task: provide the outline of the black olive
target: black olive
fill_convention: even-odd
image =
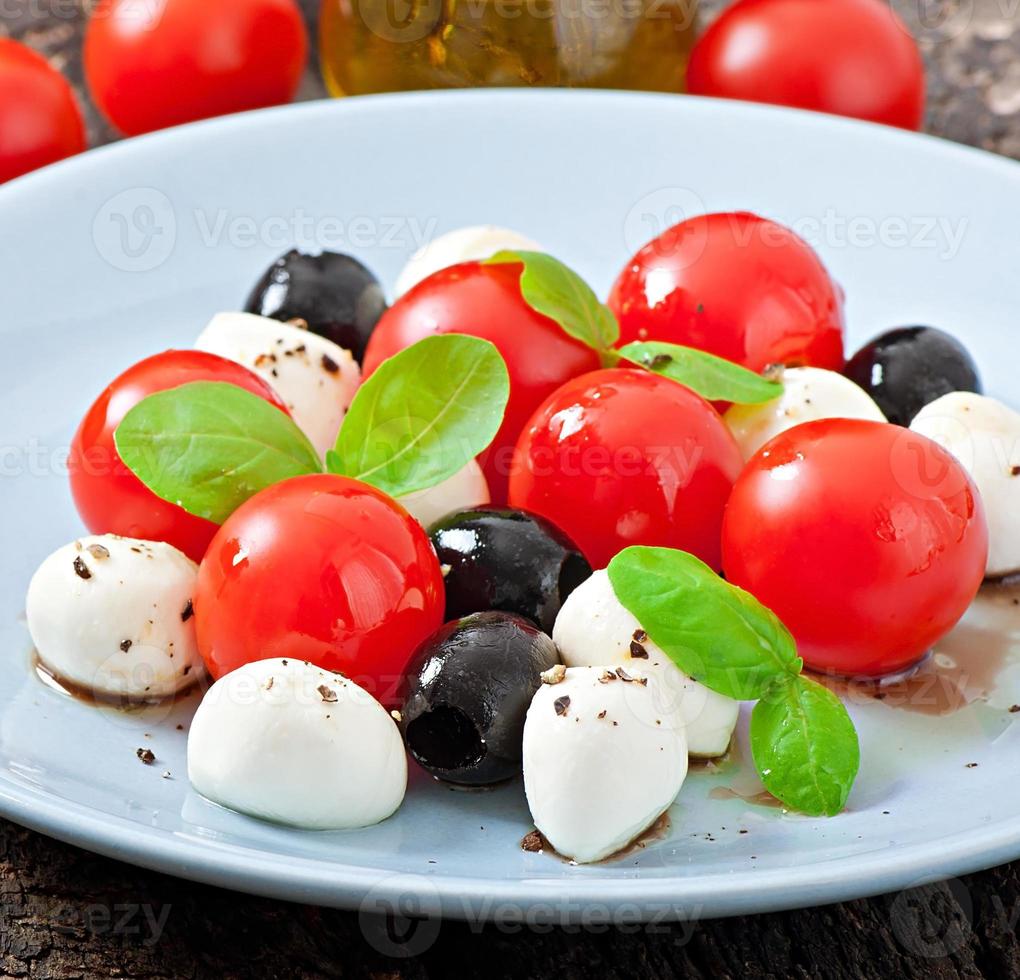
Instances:
[[[250,294],[244,311],[283,321],[299,318],[307,322],[309,330],[330,340],[349,351],[360,364],[370,335],[386,307],[383,290],[375,276],[360,262],[348,255],[326,251],[316,255],[306,254],[292,249],[280,257],[267,269]]]
[[[424,641],[411,659],[405,675],[405,695],[401,713],[401,726],[409,753],[426,771],[445,781],[466,785],[487,785],[511,778],[521,772],[523,729],[528,708],[541,683],[540,674],[558,663],[558,653],[552,639],[521,617],[499,612],[484,612],[446,624]]]
[[[867,392],[891,422],[906,426],[923,407],[940,397],[954,391],[982,392],[982,388],[976,365],[964,346],[952,336],[936,328],[924,326],[909,326],[890,330],[875,338],[854,354],[844,369],[844,374]]]
[[[451,620],[470,613],[494,609],[518,614],[531,620],[550,634],[559,609],[572,591],[592,574],[592,569],[576,545],[552,523],[527,511],[512,509],[481,508],[453,513],[431,526],[430,535],[441,565],[450,569],[445,573],[446,619]]]

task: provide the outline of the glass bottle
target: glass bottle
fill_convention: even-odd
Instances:
[[[687,59],[693,40],[697,0],[323,0],[320,21],[320,52],[325,82],[333,95],[478,86],[565,86],[682,92]]]

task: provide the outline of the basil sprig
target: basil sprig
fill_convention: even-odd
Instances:
[[[724,581],[694,555],[671,549],[633,546],[619,553],[608,565],[609,578],[619,601],[630,611],[652,638],[685,674],[724,695],[739,700],[760,699],[777,675],[799,673],[803,662],[797,657],[795,641],[777,617],[748,593]]]
[[[359,389],[344,420],[334,450],[327,454],[327,470],[368,482],[396,497],[434,486],[452,475],[490,445],[501,424],[509,396],[509,372],[493,343],[473,336],[449,334],[429,336],[385,361]]]
[[[488,259],[485,264],[522,263],[520,285],[522,298],[535,311],[554,320],[567,334],[600,353],[605,364],[608,357],[613,364],[618,356],[612,349],[619,339],[620,331],[618,321],[609,307],[599,301],[595,293],[581,277],[567,266],[548,254],[532,251],[503,250]]]
[[[659,341],[629,343],[618,351],[621,357],[689,387],[708,400],[747,404],[763,403],[779,397],[783,391],[782,384],[764,377],[725,359],[697,349]]]
[[[114,433],[116,449],[124,463],[155,495],[178,505],[190,513],[220,524],[245,500],[269,486],[287,478],[322,471],[322,464],[307,437],[290,417],[260,397],[234,385],[221,382],[194,382],[149,395],[127,412]]]
[[[859,767],[860,755],[857,733],[843,703],[829,689],[801,675],[782,678],[753,708],[750,723],[750,739],[753,757],[760,776],[767,790],[793,809],[812,815],[834,815],[842,811]]]
[[[859,768],[859,747],[855,728],[842,702],[824,687],[804,677],[792,635],[775,615],[748,593],[722,580],[712,569],[690,554],[672,549],[634,546],[621,551],[608,565],[608,575],[617,598],[639,622],[647,634],[684,673],[723,695],[741,700],[758,699],[751,716],[751,748],[756,767],[768,791],[790,807],[810,815],[834,815],[842,810]]]
[[[604,367],[616,366],[622,357],[639,366],[682,384],[709,400],[746,404],[760,403],[779,397],[783,389],[780,383],[767,379],[732,362],[693,348],[662,342],[634,342],[616,350],[621,329],[613,311],[599,300],[594,292],[578,274],[552,256],[540,252],[504,250],[485,260],[485,264],[522,264],[520,286],[522,298],[532,309],[556,322],[564,332],[597,352]]]
[[[328,452],[327,471],[360,479],[396,497],[432,487],[456,472],[487,447],[500,427],[509,395],[509,373],[496,347],[481,338],[451,334],[426,338],[383,363],[361,386],[343,422],[334,451]],[[220,382],[195,382],[150,395],[129,410],[115,432],[115,444],[122,461],[154,494],[212,522],[221,523],[248,498],[273,484],[294,476],[323,472],[323,464],[304,433],[289,416],[261,398],[234,385]]]

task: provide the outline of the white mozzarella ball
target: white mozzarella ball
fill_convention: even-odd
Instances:
[[[542,251],[541,246],[532,240],[512,230],[491,225],[483,225],[460,228],[444,234],[429,242],[416,251],[408,261],[398,277],[394,292],[396,298],[408,291],[415,285],[441,269],[464,262],[487,259],[501,250]]]
[[[570,594],[560,611],[554,624],[553,638],[564,663],[570,666],[601,665],[620,665],[627,668],[638,667],[658,677],[656,696],[661,699],[663,710],[679,709],[684,719],[690,754],[697,757],[718,757],[727,751],[739,713],[739,702],[713,691],[684,674],[652,640],[646,636],[640,623],[620,602],[614,593],[607,570],[597,570]],[[631,647],[634,642],[647,654],[647,658],[634,658]]]
[[[954,392],[945,395],[921,409],[910,424],[911,429],[936,441],[954,455],[972,477],[982,498],[989,531],[989,552],[986,571],[989,576],[1002,575],[1020,570],[1020,414],[992,398],[968,392]]]
[[[425,528],[452,512],[482,506],[489,503],[491,499],[487,482],[483,472],[477,461],[472,460],[450,477],[433,487],[402,496],[397,500]]]
[[[28,626],[41,663],[57,677],[99,697],[147,700],[169,696],[193,683],[204,669],[196,645],[192,602],[198,566],[170,544],[106,535],[91,535],[80,538],[51,554],[40,566],[30,582],[26,605]]]
[[[745,460],[775,436],[799,424],[824,418],[844,418],[886,421],[884,414],[864,390],[844,376],[832,371],[811,367],[785,368],[779,377],[785,389],[779,397],[761,404],[731,406],[724,415],[724,420],[736,439]]]
[[[396,811],[404,797],[407,775],[405,751],[395,722],[378,701],[351,680],[305,662],[291,659],[269,659],[251,662],[220,678],[204,696],[190,727],[187,752],[189,779],[197,792],[216,803],[259,818],[306,829],[351,829],[378,823]]]
[[[196,348],[238,362],[261,376],[277,393],[290,411],[295,422],[305,433],[321,457],[333,447],[344,416],[360,383],[360,368],[349,352],[327,339],[293,325],[248,313],[223,313],[215,315],[194,343]]]
[[[599,860],[619,851],[650,827],[673,802],[687,773],[687,748],[683,720],[678,712],[663,711],[656,693],[657,677],[636,668],[568,667],[559,683],[543,684],[533,698],[526,717],[523,740],[523,770],[526,795],[535,825],[556,850],[580,864]]]

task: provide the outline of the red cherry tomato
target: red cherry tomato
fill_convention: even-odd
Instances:
[[[771,364],[804,365],[839,370],[843,364],[843,321],[842,293],[809,245],[786,227],[747,212],[703,214],[671,227],[640,250],[618,276],[608,301],[621,323],[621,343],[642,340],[667,341],[708,351],[759,372]]]
[[[105,0],[100,0],[88,23],[84,41],[84,69],[90,93],[106,118],[126,135],[134,135],[203,118],[290,102],[297,88],[307,59],[307,39],[300,11],[294,0]]]
[[[687,86],[690,93],[778,104],[833,113],[916,130],[920,128],[924,112],[925,88],[923,65],[915,40],[887,2],[864,0],[737,0],[711,25],[694,46],[687,70]]]
[[[380,318],[366,349],[363,374],[368,377],[382,361],[430,334],[463,333],[487,339],[496,346],[507,364],[512,389],[503,423],[488,451],[481,458],[494,504],[504,503],[514,446],[523,427],[538,405],[566,380],[599,367],[599,356],[591,349],[568,336],[556,322],[532,310],[520,295],[521,266],[517,264],[486,265],[471,261],[437,272],[406,293]]]
[[[214,539],[200,567],[195,603],[198,646],[210,672],[216,678],[254,660],[283,657],[305,660],[350,677],[390,708],[398,702],[397,693],[407,662],[419,644],[442,624],[445,599],[441,569],[425,531],[402,507],[378,489],[345,477],[322,474],[289,479],[255,495],[230,516]]]
[[[70,85],[43,57],[24,45],[6,38],[0,38],[0,183],[82,151],[86,146],[85,128],[80,110]]]
[[[720,566],[720,533],[724,504],[743,463],[738,447],[717,412],[705,400],[682,385],[643,370],[617,368],[592,372],[566,383],[541,405],[522,434],[510,483],[509,503],[548,518],[576,542],[594,568],[604,568],[615,554],[627,546],[637,544],[673,547],[691,552],[718,570]]]
[[[273,390],[257,375],[240,365],[207,352],[170,350],[138,362],[114,380],[90,407],[73,438],[68,465],[73,497],[82,520],[91,532],[116,534],[143,539],[168,542],[198,562],[219,526],[193,515],[153,494],[123,463],[115,447],[114,432],[126,413],[147,395],[197,381],[216,381],[234,384],[265,399],[286,413],[287,409]]]
[[[750,460],[736,484],[726,510],[723,532],[723,563],[727,579],[753,594],[780,617],[796,638],[799,654],[810,667],[844,674],[877,675],[902,670],[916,661],[959,620],[978,590],[984,574],[989,536],[979,495],[968,475],[952,456],[933,441],[899,426],[863,420],[828,419],[799,425],[775,437]]]

